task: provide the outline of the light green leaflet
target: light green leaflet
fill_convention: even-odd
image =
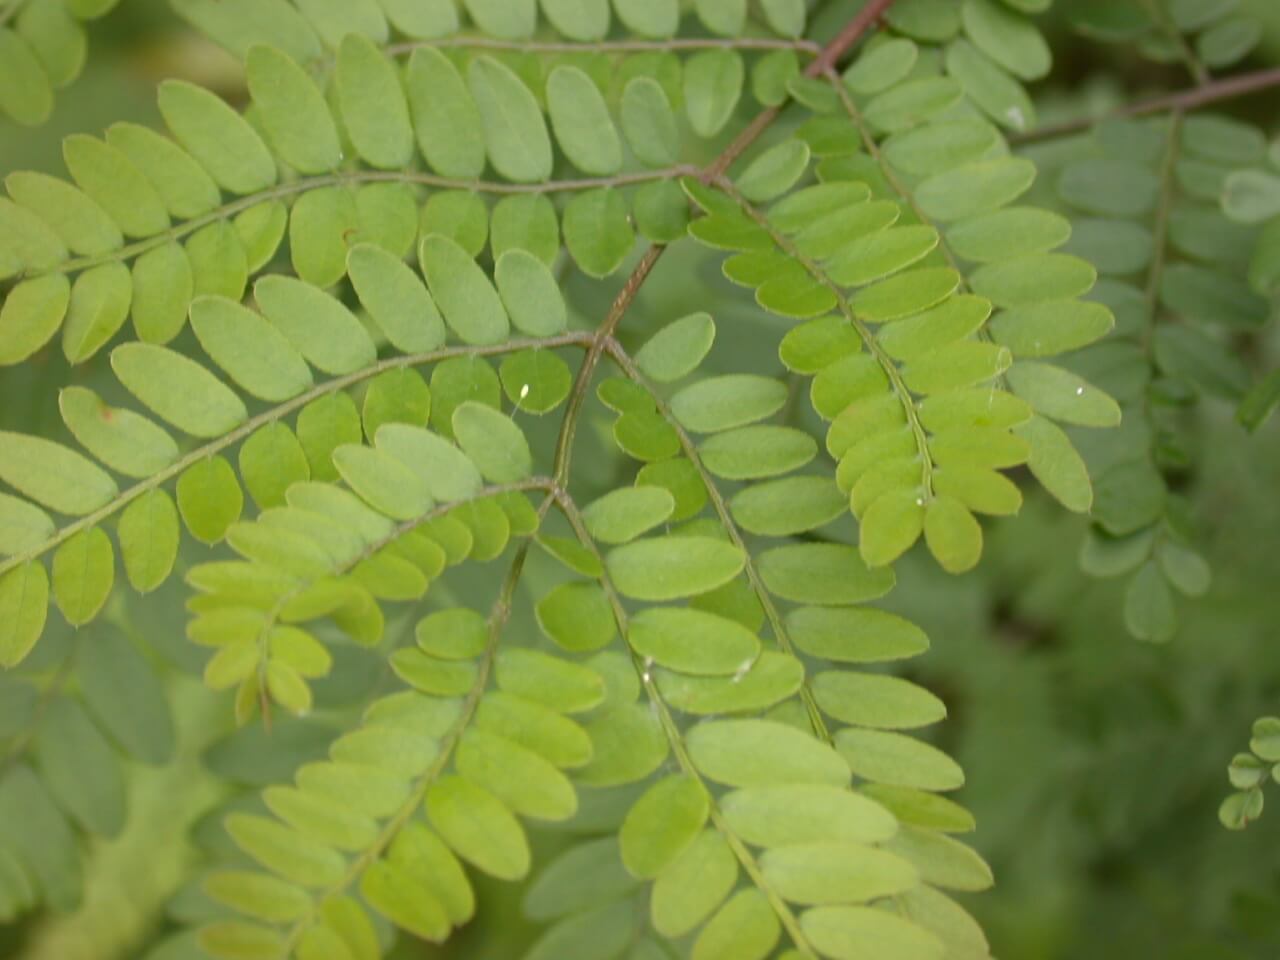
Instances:
[[[70,363],[77,364],[90,358],[115,335],[127,318],[132,296],[132,284],[129,269],[119,263],[108,263],[91,268],[77,277],[72,287],[63,333],[62,344],[64,355]]]
[[[632,875],[642,878],[655,877],[690,846],[701,832],[710,812],[709,798],[704,787],[695,779],[686,775],[673,775],[657,782],[644,793],[631,809],[623,822],[619,837],[622,861]]]
[[[628,215],[627,203],[621,191],[611,188],[601,188],[580,193],[571,200],[565,210],[563,221],[565,243],[571,255],[582,270],[590,276],[600,278],[610,275],[619,268],[634,244],[634,235]]]
[[[494,276],[499,294],[513,325],[526,334],[537,337],[553,336],[563,331],[567,325],[567,313],[565,304],[554,276],[543,261],[524,249],[509,249],[499,255],[496,262]]]
[[[281,402],[299,394],[313,384],[310,368],[284,335],[259,315],[235,302],[222,297],[199,297],[192,303],[190,311],[191,325],[206,353],[240,386],[253,395],[270,402]]]
[[[63,155],[73,179],[89,196],[95,200],[128,237],[147,237],[166,230],[169,225],[169,217],[160,196],[143,174],[124,153],[104,142],[78,133],[67,138],[63,145]]]
[[[636,614],[630,621],[628,641],[636,652],[662,666],[684,673],[700,675],[740,675],[750,668],[760,653],[760,643],[755,634],[736,622],[717,615],[693,609],[653,607]]]
[[[52,563],[52,589],[55,602],[67,621],[74,626],[81,626],[93,620],[104,605],[114,583],[115,559],[110,539],[99,527],[92,527],[75,534],[58,548]]]
[[[620,116],[623,132],[632,151],[641,162],[650,167],[663,167],[673,164],[679,157],[679,131],[667,96],[658,82],[650,77],[636,77],[629,81],[623,93]]]
[[[111,364],[116,375],[128,390],[157,415],[179,429],[195,437],[218,437],[230,431],[247,419],[247,410],[239,397],[201,365],[167,348],[142,343],[125,343],[111,352]]]
[[[346,130],[361,157],[372,166],[384,169],[400,169],[408,163],[414,147],[408,104],[394,64],[383,55],[368,37],[351,33],[343,39],[337,60],[335,80],[338,100]]]
[[[334,465],[347,483],[371,506],[394,519],[407,520],[422,516],[430,509],[434,502],[428,490],[425,480],[396,458],[385,452],[358,445],[345,445],[337,448],[333,454]]]
[[[622,165],[621,145],[603,97],[593,81],[582,71],[570,66],[554,68],[547,80],[548,109],[556,138],[568,158],[584,173],[596,176],[607,176],[618,172]]]
[[[116,496],[118,489],[111,477],[82,455],[64,446],[41,438],[0,431],[0,479],[19,492],[41,504],[61,513],[78,516],[90,513],[103,506]]]
[[[233,193],[246,194],[257,192],[271,186],[276,180],[275,161],[257,133],[239,114],[214,95],[199,87],[180,81],[165,81],[159,88],[159,107],[167,125],[177,140],[200,163],[219,186]]]
[[[430,47],[418,47],[410,58],[405,77],[406,90],[419,150],[431,168],[443,176],[469,178],[478,176],[484,168],[486,152],[478,107],[457,69],[440,51]]]
[[[549,179],[552,168],[552,153],[550,139],[543,116],[531,92],[509,68],[489,56],[480,56],[468,66],[468,85],[479,112],[488,155],[498,173],[507,179],[517,182],[534,182]]]
[[[126,475],[139,478],[152,476],[175,462],[179,453],[177,445],[165,431],[146,418],[127,409],[108,407],[95,392],[84,387],[66,387],[59,393],[59,408],[63,419],[79,443],[105,464]]]
[[[0,333],[4,334],[0,346],[0,364],[11,365],[25,360],[44,345],[60,327],[69,305],[71,286],[64,275],[54,274],[22,282],[10,291],[0,311]]]
[[[711,137],[720,131],[728,121],[741,95],[744,79],[744,66],[740,54],[731,50],[705,50],[686,60],[684,74],[684,93],[687,117],[695,133],[702,137]]]
[[[484,477],[494,483],[512,483],[525,479],[531,474],[533,463],[530,448],[522,432],[511,418],[486,405],[469,401],[458,406],[452,416],[453,429],[462,449],[476,465]]]
[[[24,659],[43,631],[47,616],[49,599],[49,579],[47,571],[40,561],[31,561],[0,575],[0,663],[7,667],[15,665]]]
[[[767,720],[742,719],[705,721],[692,728],[687,735],[688,748],[694,763],[702,773],[713,780],[726,785],[744,787],[774,784],[822,784],[845,787],[849,781],[849,766],[835,750],[793,727]]]
[[[667,520],[673,512],[675,503],[670,493],[658,487],[630,487],[613,491],[587,505],[583,510],[583,519],[593,538],[602,543],[613,544],[629,542]]]
[[[310,284],[286,276],[266,276],[254,285],[254,297],[267,318],[307,361],[326,373],[344,374],[369,365],[376,359],[376,348],[364,327],[345,305]]]
[[[662,601],[705,593],[729,581],[740,572],[744,564],[744,557],[739,549],[725,541],[708,537],[692,536],[673,536],[638,540],[614,549],[607,557],[606,566],[619,592],[639,600]]]
[[[486,274],[454,241],[439,235],[431,235],[423,239],[420,249],[420,262],[433,298],[449,327],[465,342],[475,344],[492,344],[506,339],[509,331],[509,320],[496,290]]]
[[[7,176],[4,181],[9,194],[18,205],[31,211],[49,226],[65,246],[73,252],[88,256],[98,256],[119,248],[123,243],[123,237],[118,226],[100,206],[74,185],[40,173],[18,171]]]
[[[169,493],[157,488],[147,493],[129,505],[121,516],[117,532],[126,575],[132,587],[139,592],[145,593],[155,589],[167,579],[173,568],[179,548],[180,530],[178,511]]]

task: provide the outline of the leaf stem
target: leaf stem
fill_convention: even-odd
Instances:
[[[614,53],[684,51],[715,49],[744,50],[790,50],[817,57],[823,50],[820,44],[804,39],[791,40],[774,38],[675,38],[664,40],[632,40],[581,42],[512,41],[482,37],[467,36],[432,40],[413,41],[389,45],[383,49],[390,55],[399,56],[420,48],[456,48],[498,50],[528,53]]]
[[[406,824],[420,809],[428,789],[444,771],[460,738],[469,725],[485,692],[503,629],[509,620],[514,593],[530,548],[532,538],[526,538],[517,549],[488,619],[488,640],[479,661],[475,679],[461,705],[458,716],[442,738],[438,755],[417,780],[404,803],[384,824],[373,843],[352,860],[342,878],[314,899],[311,911],[291,927],[278,955],[281,960],[288,960],[304,934],[314,923],[322,905],[333,897],[342,896],[393,841]],[[547,479],[516,485],[515,489],[549,489],[551,485]],[[549,492],[537,510],[540,522],[554,502],[554,494]],[[425,516],[409,523],[415,525],[429,518]],[[500,492],[494,487],[489,496]],[[448,509],[458,506],[455,502]]]
[[[1107,119],[1138,117],[1178,109],[1187,112],[1209,105],[1269,90],[1280,86],[1280,67],[1260,70],[1215,80],[1189,89],[1125,105],[1100,116],[1082,118],[1042,127],[1010,138],[1011,144],[1018,145],[1056,138],[1082,132]]]
[[[675,417],[670,408],[619,343],[615,340],[609,346],[610,357],[630,380],[647,391],[660,414],[676,433],[684,456],[692,463],[707,492],[717,517],[733,544],[742,552],[745,559],[744,568],[748,581],[768,620],[780,650],[793,657],[799,658],[785,622],[752,557],[745,540],[714,478],[702,462],[696,445],[688,433]],[[814,733],[827,744],[835,742],[806,680],[800,693]]]
[[[602,177],[556,180],[534,183],[517,183],[449,178],[418,171],[351,170],[293,180],[238,199],[154,235],[123,246],[106,254],[71,258],[51,268],[20,274],[12,279],[19,280],[54,274],[68,274],[106,263],[123,262],[164,244],[187,236],[203,227],[223,220],[263,203],[300,195],[316,189],[374,183],[400,183],[443,189],[502,195],[572,192],[645,183],[698,173],[698,167],[690,165],[677,165],[672,167]]]
[[[663,698],[650,669],[628,643],[628,651],[633,667],[683,773],[699,782],[710,799],[710,820],[727,843],[750,880],[764,895],[796,947],[812,956],[818,956],[789,905],[769,884],[758,863],[745,842],[730,828],[704,779],[689,755],[681,729]],[[557,488],[554,492],[555,504],[569,523],[581,545],[598,559],[602,571],[598,580],[610,604],[619,633],[625,639],[628,635],[628,616],[619,594],[610,577],[601,551],[589,532],[578,507],[565,489]]]
[[[0,561],[0,576],[12,569],[39,557],[81,531],[101,523],[139,497],[172,479],[197,462],[214,455],[247,437],[261,426],[275,422],[320,397],[334,393],[390,370],[419,366],[458,356],[483,356],[500,355],[526,349],[576,346],[587,347],[593,342],[590,333],[573,332],[545,339],[521,338],[490,346],[455,346],[424,353],[391,357],[346,375],[324,382],[293,398],[251,418],[230,432],[199,446],[166,468],[124,490],[106,505],[59,529],[55,535],[38,546]]]

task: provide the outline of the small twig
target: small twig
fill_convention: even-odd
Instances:
[[[1213,81],[1205,85],[1123,106],[1100,116],[1088,117],[1045,126],[1010,138],[1010,142],[1016,145],[1049,139],[1084,131],[1107,119],[1145,116],[1170,110],[1191,111],[1204,106],[1260,92],[1280,86],[1280,68],[1270,68]]]

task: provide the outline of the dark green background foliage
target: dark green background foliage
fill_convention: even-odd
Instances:
[[[0,0],[0,744],[0,957],[16,960],[367,960],[439,957],[550,960],[1269,958],[1280,955],[1280,817],[1264,809],[1280,787],[1280,507],[1280,351],[1273,320],[1280,286],[1280,16],[1271,0],[359,0]]]

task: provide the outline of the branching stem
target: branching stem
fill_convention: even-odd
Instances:
[[[501,195],[579,192],[601,188],[625,186],[698,174],[698,168],[690,165],[678,165],[673,167],[600,177],[545,181],[537,183],[516,183],[448,178],[420,171],[352,170],[292,180],[224,204],[207,213],[183,222],[155,235],[130,243],[108,253],[69,259],[53,267],[20,275],[17,279],[32,278],[50,274],[69,274],[106,263],[123,262],[155,248],[187,236],[212,223],[223,221],[260,204],[297,196],[322,188],[378,183],[399,183],[445,190],[454,190]]]
[[[234,430],[197,447],[166,468],[124,490],[106,505],[59,529],[55,535],[38,546],[0,561],[0,576],[12,569],[43,555],[81,531],[101,523],[147,492],[178,476],[189,467],[232,446],[263,426],[277,421],[319,398],[342,390],[387,371],[430,364],[452,357],[501,355],[525,349],[575,346],[586,347],[593,342],[591,334],[574,332],[543,339],[515,339],[491,346],[454,346],[425,353],[394,356],[346,375],[318,384],[309,390],[246,421]]]
[[[710,800],[710,819],[751,881],[763,894],[796,947],[812,956],[818,956],[790,907],[768,882],[758,862],[746,844],[729,826],[704,779],[692,760],[679,725],[661,694],[652,672],[637,653],[628,646],[628,653],[646,697],[651,705],[682,773],[700,783]],[[603,571],[598,580],[610,604],[619,633],[625,639],[628,635],[628,617],[620,596],[610,577],[601,552],[588,530],[578,507],[566,491],[558,489],[554,493],[556,505],[569,523],[581,545],[596,557]]]
[[[1011,143],[1017,145],[1061,137],[1085,131],[1106,119],[1141,117],[1173,110],[1189,112],[1205,106],[1273,89],[1280,86],[1280,68],[1270,68],[1216,80],[1182,91],[1152,98],[1123,106],[1100,117],[1088,117],[1042,127],[1011,138]]]

